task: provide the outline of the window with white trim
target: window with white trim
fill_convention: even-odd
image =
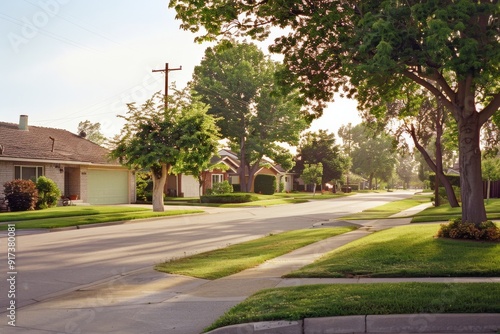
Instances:
[[[223,174],[213,174],[212,177],[212,186],[217,183],[219,183],[223,182],[224,178],[223,179]]]
[[[31,180],[35,182],[41,176],[43,176],[43,167],[39,166],[14,166],[15,170],[15,179],[18,179]]]

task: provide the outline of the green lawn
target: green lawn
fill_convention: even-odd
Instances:
[[[355,276],[378,277],[445,277],[496,276],[500,276],[500,243],[493,243],[462,241],[447,239],[438,239],[434,237],[437,233],[440,224],[424,224],[398,227],[374,233],[330,252],[314,263],[286,276],[289,277],[350,277]]]
[[[16,222],[16,229],[22,229],[45,228],[56,228],[120,221],[159,217],[198,213],[204,212],[200,210],[168,210],[164,212],[153,212],[149,209],[137,207],[113,206],[69,206],[67,207],[59,207],[36,211],[18,212],[4,213],[0,214],[0,222]],[[0,230],[8,229],[6,224],[1,224]]]
[[[258,265],[268,260],[321,240],[344,233],[349,232],[355,228],[349,227],[343,227],[341,228],[330,228],[298,230],[286,232],[243,243],[237,244],[224,248],[184,258],[172,260],[162,264],[159,264],[154,268],[159,271],[170,273],[190,276],[207,279],[216,279],[227,276]]]
[[[380,283],[378,284],[350,284],[314,285],[266,290],[259,292],[231,309],[206,330],[212,330],[216,328],[236,324],[260,321],[285,320],[299,320],[304,318],[357,315],[402,314],[435,313],[500,313],[500,304],[497,299],[500,294],[500,284],[488,283]]]
[[[342,219],[347,220],[364,220],[379,219],[388,218],[393,215],[402,211],[418,205],[430,202],[431,195],[427,194],[419,194],[405,199],[392,202],[373,208],[365,210],[361,212],[346,216],[342,217]]]
[[[341,193],[323,193],[319,192],[314,195],[312,193],[302,192],[297,193],[276,193],[272,195],[252,194],[254,196],[258,198],[258,200],[246,203],[233,203],[227,204],[205,203],[199,203],[199,198],[166,198],[166,205],[194,205],[218,207],[225,207],[229,208],[242,207],[261,207],[277,205],[306,203],[311,200],[322,200],[343,197],[353,195],[354,193],[347,194]]]

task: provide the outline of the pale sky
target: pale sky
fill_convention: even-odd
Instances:
[[[61,128],[76,132],[78,123],[87,120],[100,123],[103,134],[109,138],[119,133],[123,122],[115,116],[126,112],[126,103],[133,102],[142,103],[155,92],[164,89],[164,77],[163,73],[152,73],[152,69],[162,69],[167,62],[172,69],[182,66],[182,70],[170,72],[168,81],[177,83],[177,87],[183,88],[191,78],[195,66],[199,65],[205,50],[209,45],[194,43],[194,34],[181,30],[173,9],[168,9],[168,0],[11,0],[0,3],[0,47],[2,51],[0,66],[2,77],[0,84],[1,100],[0,121],[17,123],[21,114],[28,114],[30,125]],[[337,98],[324,113],[321,119],[314,121],[310,130],[323,129],[336,134],[339,127],[350,122],[356,124],[360,122],[355,101]]]

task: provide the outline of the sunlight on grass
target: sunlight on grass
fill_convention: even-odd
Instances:
[[[379,283],[377,284],[355,284],[313,285],[264,290],[250,297],[240,304],[231,309],[205,331],[212,330],[216,328],[236,324],[260,321],[287,320],[300,320],[305,318],[359,315],[438,313],[500,313],[500,305],[497,300],[500,293],[500,284],[488,283]]]
[[[438,230],[440,224],[425,224],[399,227],[377,232],[332,251],[314,263],[286,276],[289,277],[350,277],[355,276],[378,277],[425,277],[496,276],[500,275],[500,244],[440,239],[434,237]]]
[[[349,227],[344,227],[340,228],[329,228],[298,230],[286,232],[274,235],[212,251],[179,259],[175,259],[162,264],[158,264],[155,268],[156,270],[169,273],[184,275],[207,279],[216,279],[230,275],[246,269],[254,267],[268,260],[287,253],[315,242],[347,232],[351,231],[355,228]]]
[[[56,210],[51,212],[47,210],[48,212],[38,211],[43,212],[45,217],[49,216],[53,214],[52,218],[44,218],[38,219],[30,217],[31,219],[16,222],[16,229],[29,229],[44,228],[49,229],[85,225],[102,223],[126,221],[149,218],[154,218],[200,213],[204,211],[198,210],[170,210],[163,212],[153,212],[149,209],[121,207],[102,207],[73,207],[72,210],[64,211],[60,211]],[[6,230],[8,225],[0,225],[0,230]],[[37,210],[32,212],[37,214]]]

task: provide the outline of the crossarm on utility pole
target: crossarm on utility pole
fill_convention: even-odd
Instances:
[[[182,70],[182,66],[181,66],[177,68],[169,68],[169,64],[167,62],[164,69],[154,70],[151,71],[154,72],[164,72],[165,74],[165,106],[167,106],[168,102],[168,73],[171,71]]]

